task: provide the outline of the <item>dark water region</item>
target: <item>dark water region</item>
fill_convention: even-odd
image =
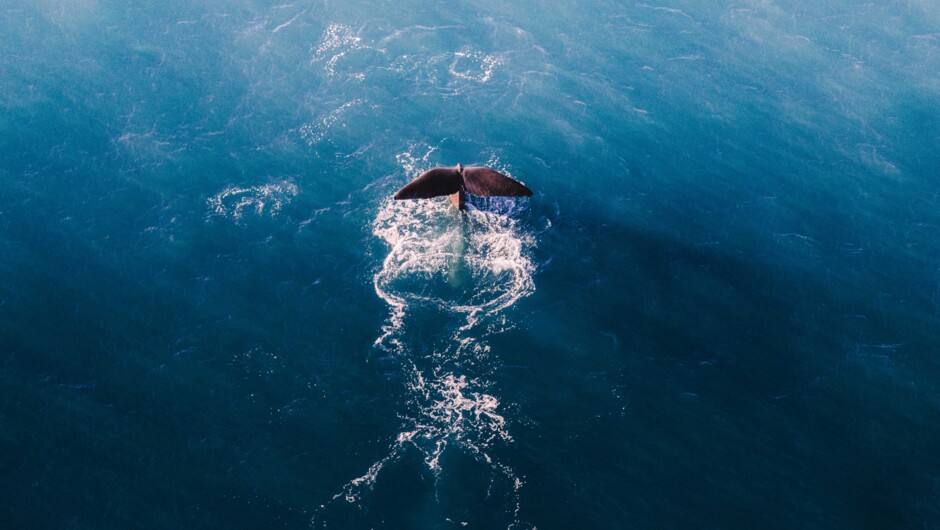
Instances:
[[[940,8],[929,2],[595,3],[590,7],[547,2],[371,3],[134,3],[46,0],[0,7],[0,439],[0,526],[7,528],[940,528],[940,208],[940,154]],[[533,188],[532,199],[474,199],[463,217],[442,201],[392,202],[388,197],[426,168],[457,163],[491,165]]]

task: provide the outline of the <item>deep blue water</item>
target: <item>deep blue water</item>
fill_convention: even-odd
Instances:
[[[0,12],[0,528],[940,528],[940,3],[927,1],[544,2],[232,2],[12,0]],[[458,163],[491,165],[535,189],[532,199],[474,199],[466,216],[440,201],[392,202],[389,196],[425,169]]]

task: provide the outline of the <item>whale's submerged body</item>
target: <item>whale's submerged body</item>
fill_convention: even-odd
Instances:
[[[466,193],[482,197],[503,196],[532,196],[532,191],[523,184],[490,168],[476,166],[464,167],[460,163],[455,167],[443,167],[431,169],[406,185],[393,196],[394,200],[423,199],[447,195],[458,210],[465,209]]]

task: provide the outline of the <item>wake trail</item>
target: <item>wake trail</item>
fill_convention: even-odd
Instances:
[[[494,449],[514,441],[490,376],[498,365],[487,342],[492,335],[513,328],[504,311],[536,290],[532,277],[535,268],[529,256],[536,238],[525,230],[519,217],[524,208],[513,201],[488,199],[485,210],[472,207],[462,214],[451,208],[449,201],[385,201],[372,224],[372,232],[389,246],[389,252],[372,279],[376,294],[389,306],[389,313],[374,343],[374,349],[395,362],[403,376],[406,393],[400,414],[402,426],[391,442],[387,454],[368,467],[364,474],[346,483],[313,519],[313,527],[327,527],[327,507],[340,501],[358,505],[372,491],[385,467],[404,458],[410,452],[416,450],[425,471],[433,477],[437,498],[437,483],[445,471],[442,457],[450,450],[471,458],[489,472],[489,492],[504,492],[504,516],[510,527],[528,526],[519,520],[519,494],[524,482],[512,467],[494,456]],[[419,348],[411,328],[429,314],[435,322],[442,322],[443,332],[435,334],[431,348]]]

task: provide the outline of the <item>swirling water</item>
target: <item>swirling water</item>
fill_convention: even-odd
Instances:
[[[568,3],[560,2],[131,2],[96,0],[14,0],[0,7],[0,442],[0,528],[940,528],[940,180],[940,4],[924,1],[810,3],[781,0]],[[440,201],[390,202],[393,192],[424,169],[458,163],[495,166],[536,190],[532,199],[474,199],[464,215]]]

